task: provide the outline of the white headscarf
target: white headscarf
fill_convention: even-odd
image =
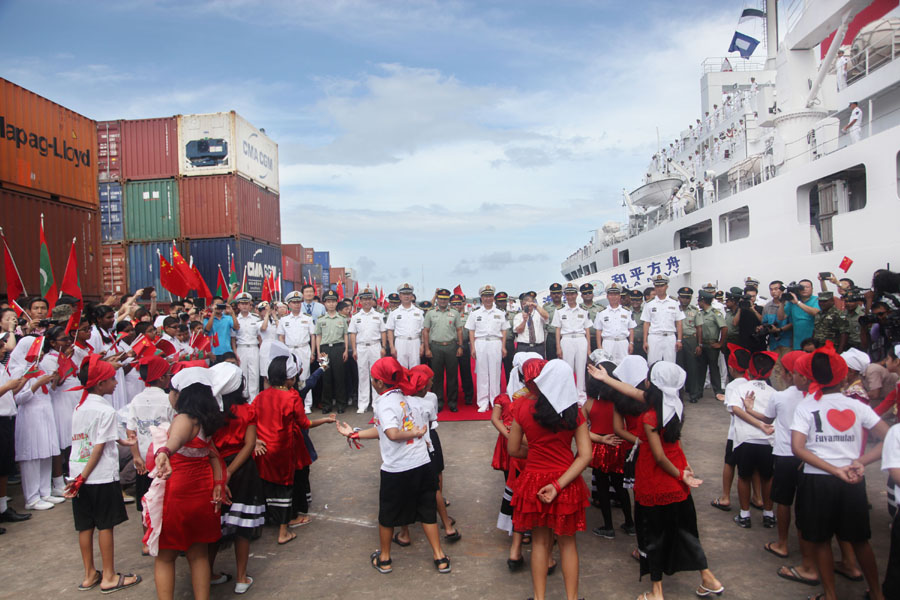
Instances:
[[[512,360],[512,366],[506,391],[511,401],[514,394],[520,390],[524,385],[521,381],[521,370],[522,366],[527,360],[534,359],[543,359],[541,355],[535,352],[520,352],[515,354]]]
[[[867,353],[861,351],[855,348],[851,348],[839,355],[846,361],[848,367],[856,371],[861,374],[863,374],[871,361]]]
[[[172,389],[179,392],[191,385],[198,383],[206,386],[213,390],[213,385],[210,374],[210,369],[203,367],[189,367],[181,370],[172,377],[170,384]],[[216,396],[220,411],[223,410],[223,405],[220,397]]]
[[[649,368],[646,359],[640,356],[634,355],[627,355],[612,373],[616,377],[623,382],[636,387],[646,379]]]
[[[558,413],[562,413],[567,408],[578,403],[578,392],[575,385],[574,372],[571,366],[561,359],[555,359],[548,362],[534,381],[538,388]]]
[[[682,368],[674,363],[666,361],[660,361],[655,363],[650,376],[651,382],[663,392],[663,410],[662,421],[664,427],[676,414],[680,420],[683,414],[683,405],[679,393],[685,382],[686,374]]]
[[[212,366],[208,370],[208,375],[212,385],[212,389],[220,408],[224,410],[223,395],[235,392],[239,389],[243,380],[243,376],[241,368],[233,363],[227,362],[222,362]]]
[[[303,366],[299,365],[296,357],[286,345],[279,341],[272,341],[269,352],[270,362],[278,357],[283,356],[287,357],[286,368],[286,377],[289,379],[297,377],[303,372]]]
[[[616,364],[616,362],[608,351],[601,348],[598,348],[590,353],[588,358],[593,365],[598,366],[604,362],[611,362]]]
[[[10,355],[6,369],[11,379],[16,379],[22,377],[25,373],[27,369],[32,363],[27,362],[25,358],[32,345],[35,341],[35,336],[26,336],[18,341],[14,349]]]

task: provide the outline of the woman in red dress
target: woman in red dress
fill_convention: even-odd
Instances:
[[[578,556],[574,533],[586,529],[585,510],[589,503],[587,488],[581,475],[591,460],[591,447],[588,429],[577,402],[578,397],[572,369],[566,362],[557,359],[547,362],[533,382],[537,389],[537,395],[518,399],[513,405],[513,423],[510,431],[508,450],[511,457],[525,458],[525,466],[516,483],[512,499],[514,528],[518,531],[532,530],[532,553],[531,568],[535,600],[545,600],[547,565],[555,533],[559,546],[567,598],[573,600],[578,597]],[[577,457],[572,454],[572,439],[576,441]],[[527,448],[522,442],[527,437]]]
[[[158,599],[174,598],[175,562],[179,552],[185,552],[190,566],[194,599],[208,600],[210,592],[210,566],[208,556],[208,544],[218,541],[221,535],[219,506],[224,500],[225,472],[211,439],[224,422],[205,368],[190,368],[181,370],[172,380],[172,388],[180,390],[175,407],[177,414],[170,426],[166,445],[154,449],[154,465],[157,477],[166,481],[154,574]]]

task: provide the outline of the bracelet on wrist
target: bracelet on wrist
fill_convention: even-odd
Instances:
[[[156,450],[154,456],[158,456],[160,454],[165,454],[168,458],[171,454],[171,450],[167,448],[169,447],[163,446]]]
[[[556,490],[558,494],[561,493],[561,488],[559,483],[558,480],[551,481],[553,486]]]

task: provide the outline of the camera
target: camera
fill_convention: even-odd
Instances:
[[[833,277],[833,273],[829,272],[820,272],[819,274],[819,278],[826,281],[831,279]]]
[[[752,308],[752,296],[746,294],[742,294],[738,299],[738,308],[747,310]]]
[[[218,310],[224,310],[227,308],[227,304],[223,303],[219,303],[215,305],[215,308]]]
[[[791,282],[785,287],[785,291],[782,293],[781,300],[786,302],[792,300],[796,297],[798,299],[803,290],[803,286],[800,285],[796,282]]]
[[[771,323],[760,325],[758,329],[753,332],[752,337],[753,339],[762,343],[767,343],[767,339],[769,335],[778,335],[773,331],[777,328],[774,324]]]
[[[177,315],[178,319],[182,322],[188,322],[190,318],[189,314],[185,312],[179,312]]]

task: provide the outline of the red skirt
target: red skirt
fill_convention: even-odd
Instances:
[[[507,447],[507,440],[505,437],[498,433],[498,438],[495,447],[491,465],[493,469],[503,471],[509,471],[510,459]]]
[[[586,529],[585,509],[589,504],[589,493],[583,479],[580,475],[560,492],[551,504],[546,504],[538,499],[537,491],[559,478],[565,471],[539,472],[526,471],[521,473],[517,479],[512,498],[514,531],[529,531],[536,527],[549,527],[555,534],[569,536]]]
[[[170,458],[172,473],[166,483],[159,543],[159,549],[185,551],[192,545],[198,543],[212,543],[221,539],[221,529],[220,516],[212,502],[213,475],[208,456],[198,457],[186,457],[178,453],[173,453]]]
[[[625,460],[629,452],[625,448],[623,444],[616,446],[600,443],[593,443],[593,453],[590,468],[599,469],[602,473],[617,474],[622,474],[624,471],[624,466]]]

